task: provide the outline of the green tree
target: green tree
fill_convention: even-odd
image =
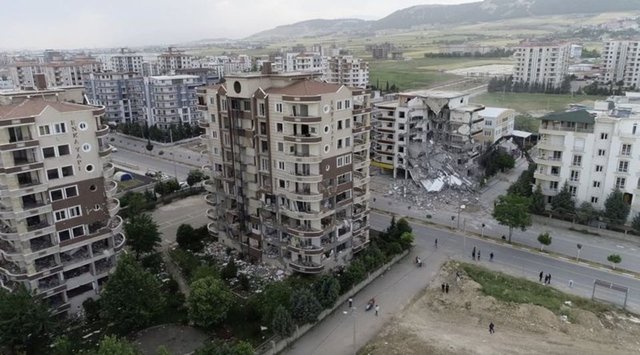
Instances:
[[[188,174],[187,179],[186,181],[189,186],[192,186],[204,180],[206,178],[205,177],[204,173],[200,170],[191,170]]]
[[[300,289],[296,289],[291,296],[292,314],[295,319],[301,323],[312,323],[316,322],[318,316],[322,310],[322,307],[312,292],[306,288],[302,288]]]
[[[620,263],[622,259],[620,255],[616,254],[612,254],[608,256],[607,259],[611,264],[613,269],[616,269],[616,265]]]
[[[536,214],[542,214],[545,212],[546,208],[545,197],[542,193],[541,189],[540,184],[536,184],[536,188],[531,196],[530,212]]]
[[[238,270],[233,257],[231,257],[228,262],[224,267],[222,270],[221,275],[223,279],[228,280],[235,278],[237,275]]]
[[[202,348],[196,350],[195,355],[253,355],[256,353],[251,345],[252,344],[242,341],[232,345],[226,342],[216,341],[208,344]]]
[[[191,279],[192,282],[203,278],[210,277],[219,278],[219,273],[216,267],[209,265],[201,265],[196,268],[195,269],[192,274]]]
[[[92,352],[93,355],[137,355],[141,353],[136,349],[134,345],[125,340],[110,336],[104,336],[100,342],[96,351]]]
[[[164,311],[165,301],[161,291],[161,283],[155,276],[143,269],[141,265],[129,255],[121,256],[115,271],[109,278],[99,301],[101,308],[100,317],[117,333],[123,335],[150,325],[155,316]]]
[[[332,276],[325,274],[319,279],[315,282],[314,287],[314,292],[318,300],[324,309],[328,308],[334,305],[340,293],[340,285],[338,280]]]
[[[271,323],[272,329],[275,333],[284,338],[291,335],[295,329],[295,324],[292,318],[290,312],[286,308],[282,306],[278,306],[274,312],[273,319]]]
[[[130,216],[136,215],[147,209],[148,203],[146,197],[142,193],[134,192],[127,192],[121,199],[121,206],[126,207],[127,209],[127,214]]]
[[[47,345],[57,325],[54,321],[49,306],[38,296],[36,296],[29,291],[20,283],[13,292],[9,292],[4,289],[0,288],[0,350],[6,347],[9,353],[42,353],[43,348]]]
[[[537,238],[538,241],[541,245],[541,251],[543,251],[544,246],[546,246],[550,245],[552,241],[552,237],[550,236],[548,232],[544,232],[546,233],[541,233]]]
[[[74,343],[65,335],[55,338],[51,346],[51,355],[65,355],[74,354],[78,352],[74,345]]]
[[[157,246],[159,246],[161,239],[157,224],[150,215],[146,213],[139,214],[130,216],[126,223],[125,222],[124,230],[127,237],[127,245],[132,249],[136,256],[136,259],[139,260],[140,255],[154,251]]]
[[[631,224],[633,229],[636,233],[640,233],[640,213],[638,213],[633,219]]]
[[[630,212],[630,206],[624,200],[624,195],[621,190],[616,188],[607,198],[605,202],[605,206],[604,215],[612,223],[621,225],[624,224]]]
[[[181,224],[178,228],[176,234],[176,240],[179,246],[184,249],[196,252],[200,251],[203,247],[202,242],[199,238],[201,236],[196,234],[194,229],[191,225],[187,224]]]
[[[285,281],[269,283],[265,288],[263,292],[255,297],[255,301],[257,305],[258,312],[260,313],[262,322],[265,324],[270,324],[275,315],[275,310],[278,306],[282,306],[289,311],[291,310],[291,306],[290,301],[293,290],[289,283]]]
[[[220,280],[213,277],[207,277],[194,281],[191,285],[191,292],[187,301],[189,317],[196,325],[209,328],[215,326],[225,319],[233,301],[233,296],[225,284]]]
[[[532,224],[529,209],[530,202],[529,198],[511,194],[507,195],[500,195],[494,204],[494,209],[492,216],[502,225],[509,227],[509,242],[511,242],[512,233],[514,228],[519,228],[523,231]]]
[[[598,212],[591,203],[585,201],[580,204],[576,212],[579,223],[588,224],[598,216]]]
[[[366,274],[366,269],[362,261],[358,259],[352,261],[345,271],[343,271],[339,278],[340,285],[340,289],[346,292],[353,286],[364,279]]]
[[[572,196],[567,183],[565,182],[562,188],[558,194],[551,198],[551,203],[552,211],[564,215],[575,214],[575,202]]]
[[[401,244],[403,250],[409,249],[412,245],[414,240],[414,236],[412,232],[404,232],[400,237],[400,246]]]

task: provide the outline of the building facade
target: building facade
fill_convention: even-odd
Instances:
[[[264,257],[276,258],[295,272],[310,274],[321,273],[347,264],[355,253],[361,251],[369,243],[369,140],[370,118],[369,93],[365,90],[315,81],[312,74],[290,73],[276,74],[266,65],[261,73],[247,73],[227,76],[225,84],[199,89],[199,104],[205,114],[201,125],[205,130],[211,164],[204,168],[213,177],[206,182],[207,202],[212,206],[207,212],[210,219],[209,231],[225,244],[240,249],[253,260],[260,260]]]
[[[625,97],[615,97],[597,103],[594,111],[578,111],[557,113],[543,117],[539,132],[541,136],[533,156],[538,168],[534,175],[536,182],[541,188],[549,204],[552,197],[556,195],[566,182],[578,205],[583,202],[588,202],[598,209],[604,209],[605,200],[616,187],[624,193],[625,200],[631,207],[630,219],[640,211],[640,161],[636,158],[640,150],[640,95],[632,94]]]
[[[568,73],[568,68],[570,56],[570,44],[526,44],[516,48],[515,49],[514,57],[516,61],[513,78],[515,82],[522,82],[528,84],[550,85],[556,88],[560,87]]]
[[[144,119],[145,90],[143,77],[138,74],[131,72],[105,72],[101,73],[91,73],[85,83],[85,91],[90,104],[105,107],[104,121],[109,123],[134,122]]]
[[[108,127],[102,122],[103,108],[62,101],[66,99],[82,102],[81,92],[66,92],[62,90],[43,91],[0,94],[0,154],[2,161],[0,182],[0,286],[11,291],[19,283],[44,298],[57,313],[76,313],[82,310],[82,302],[89,298],[96,298],[111,272],[115,268],[118,253],[124,248],[125,240],[122,230],[123,220],[118,216],[119,202],[115,197],[117,183],[113,181],[114,167],[110,160],[111,147],[107,142]]]
[[[191,75],[170,75],[168,76],[152,76],[145,79],[145,115],[149,126],[157,125],[161,128],[167,128],[172,125],[184,123],[197,124],[203,114],[197,110],[196,87],[203,85],[199,76]]]
[[[436,144],[455,157],[457,165],[467,165],[482,152],[482,141],[484,122],[479,113],[484,107],[480,105],[469,104],[469,95],[456,92],[426,90],[400,93],[396,99],[374,104],[373,117],[373,149],[372,164],[381,168],[393,171],[394,178],[400,175],[408,179],[414,166],[419,165],[420,153],[425,151],[427,145]]]
[[[176,70],[181,69],[189,69],[193,67],[193,56],[185,53],[182,51],[177,50],[173,47],[169,47],[167,51],[157,56],[157,61],[158,69],[161,75],[174,74]]]
[[[369,83],[369,65],[367,62],[349,55],[342,56],[337,56],[327,57],[323,58],[322,77],[323,80],[330,83],[345,85],[351,87],[366,88]]]
[[[136,73],[142,75],[143,73],[143,62],[144,64],[143,56],[132,52],[127,52],[125,49],[121,49],[120,53],[114,55],[109,58],[110,68],[111,71],[122,73]]]
[[[621,81],[626,88],[640,87],[640,73],[637,69],[640,64],[640,41],[609,41],[604,43],[602,53],[602,71],[601,82],[616,85]]]
[[[486,107],[482,110],[478,112],[479,116],[484,120],[484,128],[483,139],[485,146],[493,144],[503,137],[512,135],[513,133],[515,121],[515,111],[511,109],[492,107]]]
[[[12,81],[18,88],[29,88],[42,87],[37,78],[38,74],[43,75],[46,82],[45,87],[58,87],[83,86],[85,79],[88,79],[90,73],[100,72],[101,68],[101,63],[94,58],[89,56],[76,56],[70,59],[65,59],[41,63],[34,59],[20,59],[15,61],[9,68]]]

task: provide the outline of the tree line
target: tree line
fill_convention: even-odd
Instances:
[[[551,82],[547,83],[528,83],[521,80],[519,81],[514,81],[513,76],[503,78],[495,77],[490,79],[487,88],[488,92],[503,92],[526,93],[562,94],[569,94],[571,90],[571,76],[565,76],[560,86],[556,87]]]
[[[504,48],[497,48],[486,52],[475,51],[467,52],[438,53],[428,52],[423,54],[425,58],[465,58],[469,57],[486,58],[497,58],[508,57],[512,56],[515,51]]]
[[[133,122],[119,123],[116,129],[118,132],[135,137],[153,140],[153,141],[167,143],[173,141],[178,141],[199,136],[203,134],[204,130],[197,125],[186,122],[179,124],[171,125],[168,129],[160,128],[158,125],[148,126]]]

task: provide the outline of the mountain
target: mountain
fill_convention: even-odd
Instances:
[[[419,5],[399,10],[377,21],[367,21],[358,19],[310,20],[282,26],[255,34],[247,39],[254,40],[268,40],[328,35],[339,33],[360,33],[372,30],[405,29],[417,26],[489,22],[507,19],[536,16],[614,12],[623,11],[640,11],[640,0],[489,0],[484,1],[453,5]]]
[[[350,33],[365,30],[368,26],[369,21],[358,19],[333,19],[329,20],[323,19],[313,19],[292,24],[279,26],[273,29],[257,33],[246,39],[251,40],[270,40],[310,36],[319,36],[343,33]]]

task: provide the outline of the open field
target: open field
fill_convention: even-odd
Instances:
[[[375,355],[400,354],[635,354],[639,352],[640,319],[633,315],[615,309],[609,306],[562,293],[548,286],[490,271],[475,265],[451,262],[444,265],[433,284],[386,325],[375,339],[360,350],[359,354]],[[443,282],[451,285],[449,293],[441,293],[440,286]],[[495,323],[495,334],[489,334],[489,323]],[[462,278],[457,282],[455,272],[460,272]]]
[[[603,99],[605,97],[578,95],[574,96],[570,95],[537,94],[521,93],[486,93],[473,97],[470,101],[492,107],[503,107],[513,109],[520,113],[528,113],[538,117],[542,112],[555,111],[560,111],[566,109],[568,105],[573,103],[578,104],[593,105],[595,100]]]

